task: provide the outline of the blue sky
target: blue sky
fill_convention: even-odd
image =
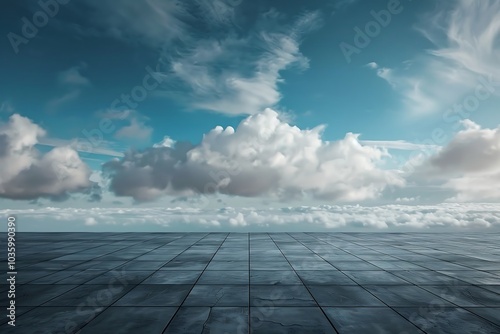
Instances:
[[[196,0],[182,1],[69,1],[44,0],[38,2],[10,1],[0,5],[0,31],[3,36],[0,71],[0,212],[27,218],[24,230],[190,230],[209,229],[260,230],[382,229],[495,228],[500,224],[500,191],[496,185],[500,179],[500,71],[500,4],[496,1],[335,0],[295,1]]]

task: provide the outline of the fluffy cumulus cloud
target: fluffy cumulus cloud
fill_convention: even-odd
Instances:
[[[500,184],[500,127],[492,129],[483,128],[469,120],[462,121],[464,129],[458,132],[449,143],[436,154],[427,159],[417,170],[417,176],[433,179],[444,180],[444,186],[455,191],[456,195],[449,201],[473,201],[500,200],[500,190],[496,185]]]
[[[267,109],[262,112],[248,117],[242,121],[236,129],[231,127],[223,128],[218,126],[205,135],[200,144],[194,146],[186,143],[175,143],[174,147],[160,146],[152,147],[143,151],[131,151],[122,159],[116,159],[105,164],[104,169],[112,177],[111,188],[118,196],[130,196],[139,201],[151,200],[166,194],[210,193],[217,192],[230,195],[245,196],[273,195],[279,198],[299,197],[306,193],[315,197],[340,201],[358,201],[375,198],[388,186],[404,186],[404,181],[396,171],[382,169],[377,167],[388,154],[385,150],[374,147],[361,145],[356,134],[349,133],[341,140],[329,142],[321,139],[323,125],[309,130],[302,130],[281,120],[277,112]]]
[[[303,230],[355,230],[359,229],[386,230],[433,230],[450,227],[472,229],[500,229],[500,204],[441,204],[429,206],[392,205],[373,207],[367,207],[356,205],[334,205],[287,207],[263,209],[226,207],[217,209],[171,207],[173,208],[94,208],[84,209],[47,207],[34,209],[0,210],[1,215],[15,214],[23,216],[25,220],[35,223],[46,220],[68,222],[87,228],[109,226],[139,226],[148,224],[166,228],[171,231],[205,227],[211,230],[218,229],[224,230],[244,228],[248,230],[289,230],[297,227]]]
[[[8,123],[0,124],[0,197],[15,199],[35,199],[41,197],[56,199],[64,198],[70,192],[86,191],[90,185],[89,177],[90,171],[86,165],[81,161],[76,151],[69,147],[56,147],[43,155],[34,148],[40,137],[45,136],[45,131],[30,120],[17,114],[13,114],[9,119]]]

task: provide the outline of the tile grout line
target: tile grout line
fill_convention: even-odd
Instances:
[[[281,253],[290,266],[292,270],[302,283],[302,284],[305,288],[315,303],[317,308],[320,310],[328,322],[332,327],[336,334],[340,333],[338,331],[327,315],[319,304],[316,299],[311,292],[302,279],[298,274],[295,269],[291,264],[290,262],[276,242],[271,236],[268,232],[269,239],[270,238]],[[290,236],[287,232],[286,234],[290,237]]]
[[[177,308],[177,309],[160,334],[164,334],[168,327],[172,322],[175,318],[178,313],[194,288],[211,262],[226,240],[229,235],[229,233],[227,233],[224,239],[219,246],[210,259],[207,264],[193,284],[191,288],[186,295],[181,303]],[[212,233],[209,233],[201,239],[196,242],[196,243],[200,241],[211,234]],[[189,248],[193,246],[194,246],[194,244],[189,247]],[[211,306],[210,309],[212,308]]]
[[[156,269],[158,270],[151,271],[153,272],[138,283],[132,285],[134,286],[127,292],[118,298],[112,303],[106,307],[96,315],[89,321],[78,328],[78,332],[79,331],[89,324],[96,318],[104,312],[115,304],[129,292],[141,284],[155,273],[161,269]],[[188,234],[183,234],[183,236],[179,238],[170,241],[155,248],[154,248],[147,252],[135,258],[134,259],[135,259],[146,254],[165,246],[175,241],[185,238]],[[165,265],[167,264],[183,253],[188,249],[201,240],[207,236],[209,234],[205,234],[204,236],[199,239],[194,243],[183,251],[170,260],[165,263]],[[161,235],[158,238],[148,239],[151,240],[157,239],[161,237]],[[129,262],[133,260],[132,258]]]
[[[248,326],[247,328],[248,334],[252,333],[251,332],[251,304],[250,306],[251,300],[251,270],[250,266],[251,260],[251,243],[250,232],[247,233],[248,251],[248,305]]]
[[[415,283],[410,282],[403,278],[395,274],[392,274],[406,281],[412,285],[425,291],[435,296],[440,299],[453,305],[448,307],[444,306],[444,308],[457,308],[462,309],[479,317],[483,319],[496,326],[498,326],[493,322],[466,309],[466,308],[440,296],[436,293],[424,287],[429,285],[419,285]],[[423,267],[427,271],[431,271],[435,273],[444,275],[456,280],[461,281],[461,280],[449,275],[443,274],[436,270]],[[389,307],[399,314],[408,321],[415,325],[417,327],[414,323],[405,317],[392,307],[386,304]],[[463,281],[463,282],[468,284],[462,286],[469,286],[469,285],[478,287],[484,290],[490,291],[474,284]],[[359,246],[373,250],[375,249],[362,245],[352,241],[348,241],[358,246]],[[362,288],[371,294],[385,304],[385,303],[372,293],[364,287],[365,286],[360,285]],[[433,284],[428,286],[446,287],[448,285]],[[418,255],[423,255],[423,254],[410,250],[404,250]],[[325,241],[314,236],[310,234],[307,234],[319,241],[325,242]],[[398,260],[408,262],[407,260],[396,257]],[[389,271],[382,268],[380,269],[391,274],[393,273]],[[438,260],[450,263],[454,263],[449,261],[438,259]],[[389,255],[387,253],[379,252],[385,255]],[[437,259],[429,255],[428,257],[435,259]],[[327,242],[327,243],[337,248],[339,248]],[[361,258],[360,259],[362,260],[369,263],[369,262]],[[473,269],[475,271],[479,271],[481,270]],[[377,286],[381,286],[380,284],[376,284]],[[412,271],[410,270],[402,270],[405,271]],[[359,257],[353,254],[354,256]]]
[[[416,325],[408,319],[407,319],[401,314],[399,312],[372,293],[363,286],[350,277],[346,275],[348,277],[358,286],[378,300],[386,306],[386,307],[391,309],[409,323],[413,325],[416,328],[424,333],[428,333],[427,332],[421,329]],[[324,258],[316,253],[311,249],[307,246],[306,246],[300,241],[291,236],[294,239],[305,247],[312,251],[314,253],[321,257],[322,259],[326,261]],[[346,274],[341,271],[343,270],[337,269],[340,271],[345,275]],[[314,238],[320,241],[322,240],[316,238]],[[409,282],[411,286],[413,283]],[[334,247],[336,246],[329,244]]]

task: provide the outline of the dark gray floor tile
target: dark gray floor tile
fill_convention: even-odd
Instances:
[[[329,263],[325,261],[305,261],[301,262],[291,262],[291,264],[294,270],[314,270],[323,271],[334,270],[335,268]]]
[[[16,320],[16,327],[11,327],[4,323],[0,328],[0,333],[42,334],[49,333],[75,333],[83,326],[99,314],[103,310],[91,307],[83,307],[79,308],[73,307],[38,307],[20,316]]]
[[[256,334],[334,334],[335,330],[319,307],[286,307],[267,306],[263,307],[250,307],[250,323],[251,333]]]
[[[360,307],[365,306],[384,306],[384,304],[379,300],[360,286],[343,286],[335,285],[335,286],[320,285],[318,286],[308,286],[309,290],[320,306],[356,306]]]
[[[387,307],[363,307],[355,308],[353,307],[347,308],[322,307],[322,308],[332,323],[339,334],[355,334],[378,333],[383,334],[388,333],[422,334],[424,333],[413,324],[393,310]]]
[[[500,295],[500,285],[478,285],[484,289],[488,290]]]
[[[250,305],[259,307],[264,305],[269,306],[269,305],[278,306],[317,306],[308,290],[302,285],[293,285],[289,286],[279,285],[270,286],[258,285],[252,285],[250,288]]]
[[[378,267],[370,263],[360,260],[356,261],[330,261],[330,262],[336,269],[344,271],[351,271],[358,270],[362,271],[371,270],[381,270]]]
[[[88,281],[97,277],[108,271],[104,270],[86,269],[88,270],[83,270],[76,273],[55,283],[56,284],[82,284],[88,282]]]
[[[157,270],[167,263],[165,262],[167,261],[146,261],[135,260],[128,262],[123,265],[116,268],[116,270],[135,271],[140,271]]]
[[[200,261],[186,262],[182,261],[172,260],[162,267],[159,269],[164,270],[203,270],[207,267],[208,261]]]
[[[467,283],[478,285],[500,285],[500,277],[490,273],[482,271],[474,270],[470,270],[466,271],[438,271],[442,274],[450,276],[458,279]]]
[[[248,308],[244,307],[181,307],[169,325],[164,334],[193,333],[201,333],[205,334],[216,333],[228,333],[243,334],[248,333]]]
[[[133,287],[119,284],[113,285],[107,284],[109,285],[80,285],[73,289],[43,304],[43,306],[72,306],[70,307],[87,306],[106,307],[110,305]],[[54,285],[54,287],[64,287],[64,285]]]
[[[250,270],[254,271],[255,270],[265,270],[269,271],[270,270],[291,270],[292,268],[288,262],[286,261],[273,262],[269,261],[257,261],[251,260],[250,263]]]
[[[422,267],[410,262],[393,259],[393,260],[382,261],[380,260],[368,260],[370,263],[380,268],[381,269],[391,271],[396,270],[394,271],[401,270],[427,270],[426,268]]]
[[[90,261],[82,263],[73,267],[71,267],[71,270],[76,270],[95,269],[110,270],[118,267],[122,265],[128,261],[101,261],[97,260],[95,261]]]
[[[16,287],[16,305],[21,306],[38,306],[54,298],[59,296],[78,286],[76,285],[52,285],[27,284]]]
[[[250,284],[255,285],[302,285],[301,281],[295,272],[290,270],[278,271],[280,272],[274,271],[255,270],[250,272]]]
[[[21,269],[23,270],[18,270],[18,273],[16,277],[16,284],[26,284],[43,277],[56,273],[58,271],[48,270],[29,270]]]
[[[201,270],[165,270],[161,270],[154,273],[140,284],[194,284],[198,279],[201,274]]]
[[[434,271],[428,270],[422,271],[392,271],[391,273],[411,283],[418,285],[447,285],[468,284],[463,281],[453,277]]]
[[[465,267],[458,264],[453,263],[444,261],[415,261],[415,264],[431,270],[470,270],[470,268]]]
[[[473,308],[465,308],[469,311],[497,325],[498,326],[500,326],[500,307],[475,307]]]
[[[73,275],[82,272],[80,271],[66,270],[62,270],[60,271],[56,271],[51,274],[37,279],[30,282],[30,284],[54,284],[60,281]]]
[[[249,289],[248,285],[204,285],[196,284],[188,296],[183,306],[231,306],[248,307],[249,301]]]
[[[252,304],[250,314],[253,333],[336,333],[327,318],[315,303],[315,298],[341,333],[418,333],[401,314],[428,333],[500,333],[498,322],[500,286],[500,233],[431,234],[427,233],[289,233],[102,233],[19,233],[17,289],[16,298],[18,328],[5,327],[6,316],[0,326],[0,333],[64,332],[66,326],[73,331],[84,324],[84,332],[161,332],[170,321],[167,333],[248,333],[248,306]],[[6,282],[0,282],[1,301],[6,300],[7,286]],[[124,292],[110,293],[121,287],[126,287]],[[456,304],[468,309],[458,309]]]
[[[477,286],[421,286],[425,289],[461,307],[479,307],[483,306],[500,307],[500,295]]]
[[[206,270],[210,270],[208,271],[215,270],[219,271],[222,270],[235,270],[239,271],[244,270],[248,270],[249,266],[249,265],[248,261],[211,261]]]
[[[111,270],[96,277],[84,283],[87,284],[99,284],[122,285],[135,285],[143,281],[147,277],[152,273],[149,271],[129,271],[115,270]]]
[[[454,305],[443,299],[419,287],[411,285],[405,286],[364,286],[367,290],[389,306],[408,307],[412,307],[432,305],[436,307],[453,307]]]
[[[201,276],[197,284],[202,284],[200,285],[209,284],[216,284],[231,285],[244,284],[249,285],[249,271],[235,271],[237,270],[229,271],[210,271],[206,270]]]
[[[88,334],[113,333],[119,334],[140,333],[161,333],[176,312],[177,307],[137,307],[109,307],[84,327],[80,332],[81,334],[90,333]]]
[[[363,285],[410,285],[411,283],[401,278],[386,271],[343,271],[344,275],[345,274],[358,284]]]
[[[396,311],[401,314],[425,332],[431,334],[480,334],[498,334],[500,331],[500,327],[496,326],[474,314],[466,310],[459,308],[430,308],[396,308]]]
[[[328,271],[297,271],[297,273],[306,285],[356,285],[358,284],[342,272],[338,270],[332,270]]]
[[[144,306],[180,306],[192,287],[192,285],[168,285],[164,284],[160,285],[151,285],[141,284],[132,289],[116,302],[113,306],[137,306],[135,307]]]

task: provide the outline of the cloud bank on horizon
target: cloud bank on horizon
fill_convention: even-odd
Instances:
[[[29,4],[4,5],[10,17],[23,17],[27,20],[5,20],[12,52],[9,68],[2,66],[7,74],[14,69],[33,72],[34,85],[10,79],[9,88],[0,92],[0,202],[4,213],[28,215],[35,221],[45,221],[50,213],[59,221],[78,219],[88,228],[134,223],[170,227],[183,223],[196,228],[265,228],[269,226],[315,228],[495,228],[499,227],[500,175],[500,123],[499,114],[500,4],[496,1],[457,0],[444,4],[429,0],[418,3],[394,0],[373,2],[339,1],[332,7],[316,1],[303,6],[222,0],[217,1],[193,0],[183,2],[150,0],[139,6],[133,1],[123,1],[119,6],[108,0],[62,5],[43,27],[29,21],[30,14],[45,9]],[[360,49],[346,61],[342,48],[330,48],[348,42]],[[33,54],[53,55],[58,61],[46,60],[44,67]],[[36,85],[51,76],[54,85]],[[364,38],[370,42],[361,48],[358,44]],[[378,23],[377,34],[369,29]],[[62,48],[65,42],[76,49]],[[33,99],[21,98],[20,91]],[[375,20],[385,15],[387,22]]]

